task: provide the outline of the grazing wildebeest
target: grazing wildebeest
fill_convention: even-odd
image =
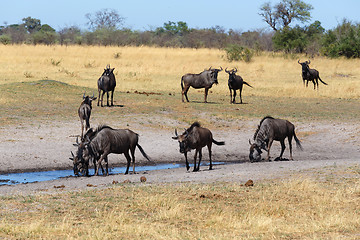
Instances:
[[[202,148],[207,146],[209,154],[210,164],[209,170],[212,170],[212,160],[211,151],[212,143],[215,143],[217,145],[225,145],[225,142],[218,142],[214,140],[211,132],[209,129],[201,127],[198,122],[194,122],[182,135],[178,135],[175,128],[175,137],[172,137],[173,139],[178,140],[180,147],[180,153],[183,153],[185,157],[187,171],[190,168],[188,163],[187,154],[191,149],[195,149],[194,160],[194,167],[193,171],[199,171],[201,161],[202,157]],[[197,155],[199,152],[199,159],[198,166],[196,163]]]
[[[80,105],[80,106],[78,110],[78,114],[80,119],[81,125],[81,138],[83,137],[84,125],[84,121],[86,122],[85,127],[85,131],[87,131],[90,127],[90,118],[92,107],[92,101],[97,99],[93,96],[95,95],[91,96],[93,97],[85,96],[85,92],[83,95],[83,101]]]
[[[138,134],[128,129],[114,129],[106,125],[102,125],[93,131],[93,139],[87,138],[84,143],[79,145],[79,156],[82,162],[88,163],[91,158],[96,160],[96,166],[95,175],[98,175],[98,171],[101,166],[101,163],[104,159],[106,163],[106,175],[108,175],[108,165],[107,158],[108,154],[112,153],[117,154],[124,154],[127,160],[127,168],[125,174],[127,174],[130,166],[131,160],[133,164],[133,173],[135,173],[135,150],[137,146],[140,151],[145,158],[150,161],[150,159],[138,143],[139,138]]]
[[[98,91],[99,93],[97,106],[99,106],[99,102],[101,101],[101,107],[103,107],[103,97],[106,91],[107,97],[107,106],[109,106],[109,93],[111,90],[111,106],[113,106],[113,96],[116,85],[116,81],[115,76],[113,72],[115,68],[110,68],[110,64],[108,64],[104,71],[102,75],[98,80]],[[102,91],[101,100],[100,98],[101,90]]]
[[[315,69],[311,69],[309,68],[310,60],[304,62],[300,62],[300,60],[298,60],[298,62],[302,67],[302,73],[303,83],[305,87],[305,79],[306,81],[306,87],[308,87],[308,82],[311,81],[313,82],[315,91],[316,86],[318,90],[318,80],[319,80],[325,85],[329,85],[323,81],[322,80],[319,75],[319,72]]]
[[[301,142],[300,142],[295,133],[295,129],[294,125],[290,122],[286,120],[280,119],[275,119],[269,116],[265,116],[261,121],[255,133],[253,138],[255,142],[251,143],[249,139],[250,148],[250,152],[249,157],[251,162],[261,160],[261,149],[267,151],[267,156],[266,160],[269,161],[270,157],[270,149],[273,141],[280,141],[281,145],[281,152],[279,158],[281,161],[283,153],[285,149],[285,144],[284,142],[285,138],[288,138],[290,153],[290,160],[293,160],[292,153],[292,136],[295,139],[297,147],[302,150]]]
[[[230,103],[236,103],[235,96],[236,98],[236,90],[240,89],[239,90],[240,94],[240,102],[242,105],[242,92],[243,84],[244,84],[252,88],[252,86],[250,85],[242,79],[242,77],[238,75],[236,75],[237,70],[236,68],[228,71],[226,67],[225,72],[229,74],[228,85],[230,92]],[[233,92],[233,99],[232,96],[232,90]]]
[[[182,102],[184,102],[184,94],[188,103],[189,101],[187,95],[187,93],[190,87],[197,89],[201,88],[205,88],[205,95],[204,100],[205,104],[207,101],[207,97],[209,89],[211,88],[214,83],[218,85],[218,79],[217,81],[218,73],[218,72],[222,71],[222,68],[218,69],[214,69],[210,67],[208,70],[204,70],[204,71],[198,74],[187,74],[183,75],[181,79],[182,95]]]

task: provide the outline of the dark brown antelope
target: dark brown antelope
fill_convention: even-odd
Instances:
[[[103,97],[106,91],[107,97],[107,106],[109,106],[109,92],[111,92],[111,106],[113,106],[113,96],[116,85],[116,81],[115,76],[113,72],[115,68],[110,68],[110,64],[108,64],[104,70],[104,71],[102,75],[98,80],[98,93],[99,93],[97,106],[99,106],[99,102],[101,101],[101,107],[103,107]],[[101,92],[101,90],[102,91],[102,95]],[[100,96],[101,93],[101,97]]]
[[[187,153],[192,149],[195,149],[194,162],[194,172],[199,171],[202,157],[202,148],[207,146],[209,154],[210,165],[209,169],[212,170],[212,152],[211,150],[213,142],[217,145],[225,145],[225,142],[218,142],[214,140],[211,132],[209,129],[201,127],[198,122],[194,122],[182,135],[178,135],[175,128],[175,137],[172,137],[173,139],[178,140],[180,148],[180,153],[183,153],[185,157],[187,171],[190,168],[187,157]],[[199,160],[198,164],[196,163],[197,155],[199,152]]]
[[[218,85],[218,79],[217,81],[218,73],[218,72],[222,71],[222,68],[218,69],[214,69],[210,67],[208,70],[204,70],[204,71],[198,74],[190,74],[190,73],[183,76],[182,77],[181,81],[182,93],[182,102],[184,102],[184,95],[188,103],[190,101],[189,100],[187,96],[187,93],[190,87],[192,87],[196,89],[205,88],[205,93],[204,100],[205,104],[207,101],[207,97],[209,89],[211,88],[214,83]]]
[[[292,136],[295,139],[297,147],[302,150],[301,142],[300,142],[295,133],[295,129],[294,125],[290,122],[286,120],[280,119],[275,119],[269,116],[266,116],[261,120],[255,133],[253,138],[255,142],[251,143],[249,139],[250,148],[250,152],[249,157],[251,162],[256,161],[260,161],[261,157],[262,149],[267,151],[266,161],[270,161],[270,149],[274,140],[276,141],[280,141],[281,145],[281,152],[279,158],[281,161],[285,148],[285,138],[288,138],[290,153],[290,160],[293,160],[292,153]]]
[[[305,79],[306,81],[306,87],[308,87],[308,82],[311,80],[314,86],[314,91],[317,86],[317,90],[319,87],[318,80],[319,80],[325,85],[329,85],[323,81],[322,80],[319,75],[319,72],[315,69],[311,69],[309,68],[310,60],[304,62],[300,62],[300,60],[298,60],[298,62],[302,67],[302,73],[303,83],[305,87]]]
[[[83,137],[84,127],[84,120],[85,122],[85,131],[87,131],[90,127],[90,118],[92,107],[92,101],[97,99],[94,97],[94,93],[92,97],[87,96],[86,97],[84,92],[83,96],[83,100],[78,110],[78,114],[80,119],[81,125],[81,138]]]
[[[236,68],[228,71],[226,67],[225,72],[229,74],[228,85],[230,92],[230,103],[236,103],[235,96],[236,98],[236,90],[239,90],[240,103],[242,104],[243,103],[242,98],[242,89],[244,84],[252,88],[252,86],[243,80],[241,76],[237,75],[236,74],[237,70]],[[232,96],[232,90],[233,92],[233,99]]]

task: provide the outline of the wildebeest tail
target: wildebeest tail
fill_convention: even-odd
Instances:
[[[301,144],[301,142],[297,137],[295,133],[295,130],[293,134],[294,136],[294,140],[295,138],[297,148],[300,148],[298,149],[303,150],[303,148]]]
[[[151,161],[150,157],[146,154],[142,147],[138,144],[137,145],[137,146],[144,157],[149,161]]]
[[[251,85],[244,81],[243,80],[243,84],[244,84],[252,88],[253,88]]]
[[[182,91],[184,89],[183,82],[184,75],[181,79],[181,85]]]
[[[328,84],[321,80],[320,76],[319,79],[324,85],[328,85]]]
[[[213,139],[212,138],[212,142],[217,145],[225,145],[225,142],[223,141],[219,142]]]
[[[90,127],[90,117],[86,117],[86,129],[89,129]]]

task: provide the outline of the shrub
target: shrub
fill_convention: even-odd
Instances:
[[[248,48],[235,44],[230,44],[232,45],[228,45],[225,49],[226,53],[226,57],[229,62],[236,61],[241,61],[250,62],[254,54],[253,51]]]
[[[0,35],[0,42],[5,45],[10,44],[12,41],[11,36],[10,36],[6,34],[2,34],[4,35]]]

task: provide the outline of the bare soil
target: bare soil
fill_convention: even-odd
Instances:
[[[309,123],[295,123],[297,135],[302,142],[304,151],[297,150],[294,144],[293,153],[294,161],[277,161],[252,163],[248,162],[249,146],[248,140],[252,137],[259,121],[249,121],[244,122],[239,127],[228,130],[221,130],[211,129],[216,140],[226,142],[226,146],[219,146],[213,145],[213,159],[217,162],[222,162],[226,164],[216,165],[211,172],[206,166],[202,166],[199,172],[188,171],[184,168],[149,171],[126,175],[120,174],[107,176],[75,177],[69,177],[51,181],[23,184],[0,186],[0,195],[19,194],[51,193],[59,191],[107,187],[114,183],[122,183],[126,180],[140,185],[140,177],[146,176],[146,184],[174,183],[191,182],[200,183],[227,182],[244,183],[250,179],[257,181],[269,179],[287,178],[296,173],[302,172],[307,173],[335,167],[350,167],[359,165],[360,141],[358,137],[360,130],[360,123],[319,122]],[[30,125],[10,126],[0,128],[0,150],[1,154],[0,173],[49,170],[54,169],[72,169],[72,164],[70,151],[77,151],[73,144],[80,129],[80,123],[76,121],[58,122],[52,123],[34,122]],[[177,141],[172,140],[173,130],[160,130],[137,125],[131,128],[140,135],[140,144],[155,163],[150,163],[136,150],[136,165],[184,162],[184,156],[179,153]],[[126,161],[124,155],[110,155],[109,164],[120,166],[125,165]],[[273,161],[280,153],[280,144],[275,142],[271,150],[271,157]],[[208,151],[203,149],[203,162],[208,162]],[[115,123],[109,124],[116,128],[127,128]],[[193,160],[193,151],[189,155],[190,164]],[[289,156],[288,147],[284,154],[284,158]]]

